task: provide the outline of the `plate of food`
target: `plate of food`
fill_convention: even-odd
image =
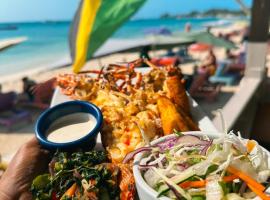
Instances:
[[[35,199],[81,199],[85,200],[99,199],[103,200],[112,199],[130,200],[134,199],[149,200],[154,200],[158,199],[165,200],[173,199],[202,200],[222,199],[235,200],[239,200],[250,199],[257,200],[261,199],[266,200],[270,198],[269,187],[270,164],[269,153],[265,149],[258,145],[256,141],[252,140],[243,139],[240,135],[236,135],[232,132],[225,134],[196,131],[194,132],[175,132],[171,134],[152,141],[149,145],[139,148],[132,152],[126,155],[122,163],[112,163],[108,152],[95,150],[70,152],[58,151],[55,153],[48,167],[48,172],[37,176],[32,183],[31,190]]]
[[[262,148],[254,141],[246,140],[232,133],[220,134],[214,129],[205,129],[200,122],[205,117],[196,114],[196,108],[186,92],[182,80],[182,75],[179,69],[171,67],[157,67],[147,62],[149,69],[143,73],[136,69],[137,62],[128,63],[128,66],[112,65],[97,71],[89,71],[76,74],[63,74],[58,76],[57,81],[58,88],[52,102],[52,107],[40,116],[36,126],[36,133],[41,143],[45,147],[52,148],[55,152],[48,167],[47,172],[36,177],[32,183],[31,191],[35,199],[51,199],[55,200],[74,199],[113,199],[130,200],[137,199],[146,200],[159,199],[203,199],[270,199],[267,192],[269,172],[268,152]],[[59,125],[76,121],[75,125],[88,123],[89,115],[95,117],[92,129],[86,125],[85,134],[78,134],[80,130],[72,129],[71,133],[81,135],[74,140],[62,143],[49,142],[48,131],[58,132]],[[77,116],[80,113],[87,116],[82,118]]]

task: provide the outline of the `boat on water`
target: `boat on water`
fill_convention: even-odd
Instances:
[[[0,26],[0,31],[5,31],[16,30],[19,28],[17,26],[13,25],[7,25],[3,26]]]

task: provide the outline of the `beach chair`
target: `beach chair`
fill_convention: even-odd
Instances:
[[[204,99],[207,101],[212,102],[216,100],[218,95],[220,92],[220,85],[216,84],[212,84],[208,82],[209,75],[207,74],[209,73],[198,73],[194,78],[192,83],[189,89],[189,94],[194,98],[200,99]]]
[[[177,66],[181,63],[180,62],[179,58],[175,57],[162,57],[160,58],[153,58],[151,59],[151,63],[152,63],[157,66],[169,66],[167,65]]]
[[[177,52],[177,56],[179,56],[182,64],[184,63],[195,62],[196,60],[189,55],[187,49],[188,48],[179,48],[181,49]]]
[[[239,74],[235,73],[226,73],[226,63],[219,63],[219,66],[218,66],[216,71],[214,75],[215,76],[210,77],[209,80],[212,83],[220,83],[228,85],[233,85],[237,80],[240,77]]]
[[[245,69],[246,65],[245,63],[246,59],[246,54],[245,52],[241,52],[240,54],[236,56],[235,61],[236,62],[230,63],[227,67],[227,72],[232,73],[243,73]]]
[[[12,127],[16,124],[20,122],[26,121],[27,122],[32,122],[32,118],[30,112],[23,110],[19,110],[15,108],[15,105],[16,95],[14,92],[11,92],[7,93],[1,93],[0,96],[0,125],[2,125],[8,128],[8,131],[11,131]]]
[[[52,98],[54,91],[55,87],[55,83],[56,79],[54,78],[51,79],[42,83],[37,84],[33,89],[34,100],[32,101],[25,101],[20,102],[20,105],[32,108],[36,108],[38,109],[45,110],[50,107],[50,102]]]

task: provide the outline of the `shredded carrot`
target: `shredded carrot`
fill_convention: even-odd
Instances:
[[[265,189],[265,187],[261,184],[259,183],[255,180],[243,172],[235,168],[235,167],[230,166],[227,168],[228,172],[229,172],[237,176],[248,184],[260,191],[264,191]]]
[[[248,153],[250,153],[256,145],[256,142],[253,140],[248,140],[247,144],[246,145]]]
[[[186,181],[182,183],[179,184],[180,187],[185,189],[186,188],[191,188],[189,187],[197,188],[204,187],[206,183],[205,184],[205,180],[200,180],[202,181]]]
[[[64,197],[70,197],[74,196],[75,193],[77,188],[77,184],[75,182],[64,194],[61,198],[60,200],[64,199]]]
[[[198,188],[205,187],[206,183],[206,181],[205,180],[202,180],[198,181],[186,181],[182,183],[179,184],[179,186],[185,189],[186,188]],[[238,177],[234,175],[229,175],[231,176],[227,176],[223,177],[223,181],[226,182],[230,182],[238,178]]]
[[[249,184],[247,184],[250,189],[263,200],[270,200],[270,197],[266,195],[263,191],[259,190],[255,187]]]
[[[238,176],[234,175],[231,175],[223,177],[223,181],[226,182],[231,182],[236,179],[238,179]]]

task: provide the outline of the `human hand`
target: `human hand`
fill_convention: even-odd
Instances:
[[[33,198],[30,191],[31,184],[34,178],[38,175],[42,173],[48,168],[49,158],[49,151],[42,149],[36,138],[32,138],[32,139],[23,145],[14,156],[7,169],[0,180],[0,200],[29,200]]]

